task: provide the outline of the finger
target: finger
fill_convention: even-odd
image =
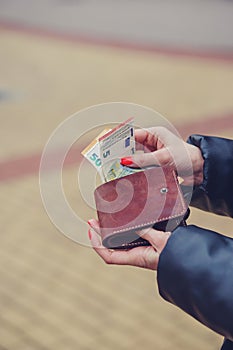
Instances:
[[[148,136],[148,131],[144,129],[136,129],[135,132],[135,138],[136,146],[136,150],[144,150],[144,144],[146,143]]]
[[[147,247],[138,247],[127,251],[123,250],[110,250],[102,246],[100,239],[95,231],[91,230],[89,234],[93,248],[96,252],[103,260],[106,264],[127,265],[155,270],[157,269],[159,256],[158,252],[154,250],[153,246]]]
[[[111,264],[117,264],[122,265],[133,264],[133,266],[135,262],[133,261],[132,257],[129,256],[128,251],[117,251],[111,250],[103,246],[101,242],[100,238],[95,231],[91,230],[90,232],[89,230],[89,237],[91,241],[93,248],[97,253],[106,263]]]
[[[95,219],[92,219],[88,220],[88,225],[95,231],[100,235],[100,229],[99,222]]]
[[[154,151],[158,148],[156,146],[157,144],[158,138],[156,133],[152,131],[155,129],[136,129],[135,132],[135,138],[136,146],[136,150],[151,151],[149,152]]]
[[[174,130],[172,132],[168,129],[162,126],[157,126],[152,128],[144,129],[139,129],[135,130],[135,139],[138,143],[148,147],[154,147],[154,150],[159,149],[164,146],[174,145],[178,142],[184,141],[180,137],[178,133]]]
[[[149,242],[156,250],[159,254],[160,254],[166,245],[169,238],[171,234],[171,232],[168,232],[158,231],[152,228],[147,228],[149,229],[140,230],[142,231],[137,232],[138,235],[149,241]]]
[[[161,166],[168,166],[168,165],[172,166],[173,164],[173,159],[170,153],[167,148],[163,148],[161,149],[153,152],[136,154],[134,156],[122,158],[121,160],[121,164],[126,166],[140,168],[144,168],[144,167],[156,165]]]

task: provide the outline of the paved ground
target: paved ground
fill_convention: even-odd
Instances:
[[[138,0],[121,0],[117,1],[111,0],[40,0],[2,0],[0,4],[1,8],[0,17],[4,21],[36,28],[41,28],[67,34],[77,34],[84,37],[121,43],[156,46],[162,48],[217,52],[233,53],[232,35],[233,27],[233,1],[205,0],[166,0],[148,0],[144,1]]]
[[[160,298],[157,292],[154,273],[127,267],[105,266],[91,250],[74,243],[61,235],[50,222],[42,206],[38,183],[38,166],[41,152],[50,134],[65,118],[79,110],[97,103],[113,101],[128,101],[149,106],[159,111],[170,120],[185,137],[192,132],[208,133],[229,137],[233,135],[233,68],[231,59],[225,59],[232,51],[232,26],[231,13],[232,1],[185,2],[179,1],[168,2],[171,12],[177,15],[171,17],[181,26],[197,27],[196,15],[200,14],[200,25],[208,24],[205,38],[199,35],[198,48],[199,54],[183,55],[154,51],[102,45],[96,40],[81,40],[80,36],[104,38],[107,34],[111,40],[136,42],[140,47],[145,42],[158,48],[160,41],[169,48],[181,49],[173,28],[163,2],[120,1],[116,2],[99,1],[99,6],[93,1],[52,1],[48,2],[0,1],[0,47],[1,52],[0,113],[1,117],[0,182],[1,209],[0,270],[0,349],[6,350],[81,349],[116,350],[158,349],[167,350],[174,349],[206,350],[219,349],[221,338]],[[78,196],[74,185],[76,178],[77,164],[64,169],[64,189],[72,207],[88,219],[89,215]],[[189,221],[226,234],[232,233],[232,221],[193,210]],[[163,23],[169,18],[168,32],[158,38],[150,33],[157,33],[158,21],[152,21],[152,9],[155,3],[161,11],[154,13]],[[134,3],[133,16],[125,16],[118,28],[117,20],[106,15],[120,10],[123,3],[127,14]],[[191,31],[182,31],[182,50],[196,49]],[[142,32],[136,27],[136,15],[140,18],[148,14],[148,26],[142,25]],[[210,56],[201,58],[200,52],[211,50]],[[189,13],[190,20],[185,22],[182,11]],[[225,19],[212,21],[213,16]],[[91,11],[96,20],[86,14]],[[129,36],[122,35],[126,28]],[[81,233],[86,237],[86,228]],[[42,4],[47,9],[43,13]],[[212,37],[213,27],[216,31]],[[224,55],[224,60],[218,54]]]

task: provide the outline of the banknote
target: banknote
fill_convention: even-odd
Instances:
[[[106,182],[125,176],[129,175],[140,170],[126,167],[120,164],[120,158],[132,155],[135,153],[135,140],[134,133],[133,118],[131,118],[126,121],[120,124],[114,128],[110,131],[99,138],[100,156],[101,161],[102,175]]]
[[[104,182],[105,180],[103,176],[102,171],[101,165],[102,165],[100,154],[100,151],[99,138],[110,131],[112,129],[108,128],[109,129],[105,128],[100,134],[99,133],[96,137],[81,153],[96,169],[98,172],[100,176],[102,181]]]
[[[95,167],[99,174],[103,182],[107,182],[121,177],[129,175],[142,170],[140,169],[135,169],[124,166],[121,165],[120,160],[123,157],[129,156],[135,154],[135,140],[134,133],[133,118],[131,118],[111,129],[105,129],[81,152],[84,157]]]

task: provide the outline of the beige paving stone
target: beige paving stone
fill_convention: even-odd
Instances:
[[[88,350],[151,349],[178,350],[217,349],[223,339],[160,298],[157,290],[155,273],[129,267],[106,266],[91,249],[73,242],[62,235],[51,223],[43,207],[40,196],[37,174],[0,183],[1,215],[0,261],[0,350],[43,350],[47,349],[70,350]],[[1,85],[17,94],[17,99],[0,104],[0,112],[3,116],[0,134],[3,146],[0,150],[1,159],[7,159],[12,156],[22,156],[40,152],[51,132],[64,118],[80,109],[96,103],[123,100],[144,104],[157,109],[169,118],[175,125],[202,120],[203,116],[231,111],[233,107],[232,92],[232,65],[215,61],[167,57],[85,45],[75,45],[65,42],[2,31],[0,36],[1,52]],[[64,170],[64,186],[70,205],[85,221],[94,213],[83,204],[75,186],[77,168],[71,167]],[[188,221],[226,234],[232,234],[231,220],[193,210]],[[87,243],[87,224],[76,229]],[[233,127],[221,131],[221,135],[232,137]]]

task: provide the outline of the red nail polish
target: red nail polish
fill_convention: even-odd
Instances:
[[[93,228],[94,226],[93,222],[92,221],[94,220],[90,219],[92,220],[88,220],[87,222],[90,227]]]
[[[127,165],[125,166],[129,165],[132,165],[133,163],[132,158],[130,157],[124,157],[126,158],[121,158],[121,164],[123,165]]]
[[[88,236],[90,240],[92,239],[91,230],[88,230]]]

